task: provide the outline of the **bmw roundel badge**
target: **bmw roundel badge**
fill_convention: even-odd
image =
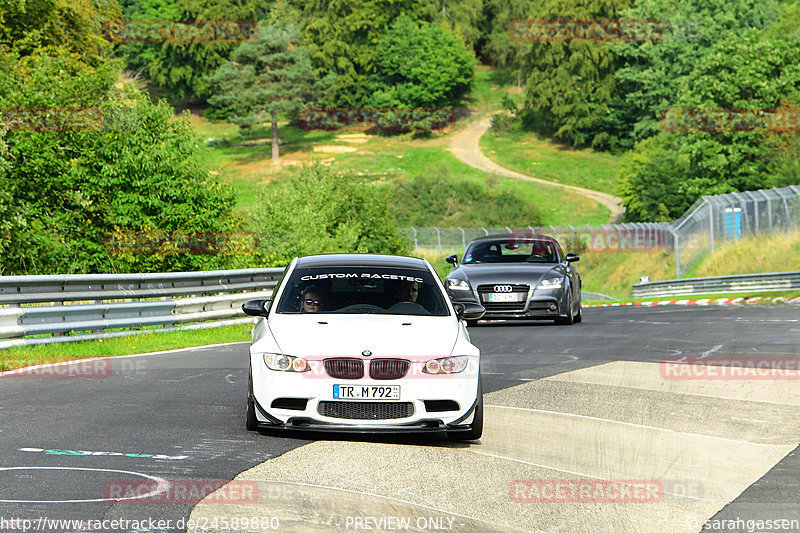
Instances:
[[[368,357],[372,355],[372,352],[369,350],[366,349],[361,352],[361,356]]]

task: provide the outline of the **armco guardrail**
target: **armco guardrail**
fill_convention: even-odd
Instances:
[[[253,318],[245,317],[240,308],[245,300],[269,297],[284,269],[279,268],[172,273],[26,276],[0,276],[0,340],[0,349],[20,345],[87,340],[139,333],[142,326],[163,326],[149,331],[203,328],[250,322]]]
[[[640,298],[709,294],[735,293],[742,292],[768,292],[800,290],[800,271],[723,276],[700,278],[691,278],[633,284],[633,298]]]

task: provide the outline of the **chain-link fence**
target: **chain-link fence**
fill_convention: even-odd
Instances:
[[[496,227],[465,228],[411,227],[402,230],[414,248],[442,252],[463,250],[470,241],[484,235],[518,232],[551,235],[571,251],[592,251],[596,252],[673,250],[676,258],[676,278],[680,276],[705,254],[714,251],[716,245],[723,241],[739,239],[746,235],[781,232],[800,227],[800,185],[781,188],[701,197],[679,220],[669,223],[634,223],[594,226]]]
[[[630,223],[596,226],[496,227],[465,228],[411,227],[402,230],[415,250],[428,249],[440,252],[464,249],[471,240],[485,235],[509,233],[541,234],[555,237],[564,247],[577,252],[586,250],[599,252],[618,251],[651,251],[661,249],[673,249],[673,236],[668,223]]]
[[[699,259],[708,252],[713,252],[720,242],[740,239],[745,236],[781,232],[800,227],[800,187],[796,186],[701,197],[681,218],[671,224],[674,237],[674,247],[677,277],[681,276]]]

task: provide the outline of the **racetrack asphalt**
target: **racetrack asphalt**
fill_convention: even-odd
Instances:
[[[257,433],[244,430],[248,343],[137,357],[113,358],[111,367],[80,375],[0,376],[0,531],[31,531],[184,531],[177,523],[190,517],[207,530],[261,531],[399,530],[500,531],[747,531],[748,520],[800,520],[800,467],[795,452],[800,439],[800,379],[723,380],[709,374],[703,379],[665,379],[665,358],[761,357],[777,359],[800,356],[800,319],[796,306],[585,308],[584,323],[568,327],[542,323],[492,323],[469,329],[474,343],[481,348],[486,412],[485,434],[480,443],[452,444],[441,438],[375,438]],[[234,480],[255,483],[258,500],[163,503],[106,502],[109,492],[144,480],[195,481],[197,487]],[[658,483],[643,499],[623,502],[565,501],[533,502],[532,480],[549,487],[589,480],[607,493],[610,483],[628,487],[642,480]],[[119,529],[42,522],[46,520],[129,520]],[[233,517],[261,518],[260,527],[233,527]]]

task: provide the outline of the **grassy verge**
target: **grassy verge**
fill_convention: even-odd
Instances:
[[[166,332],[156,332],[99,340],[14,347],[0,351],[0,371],[4,371],[44,363],[53,363],[93,357],[107,357],[185,348],[202,345],[249,341],[252,325],[235,325],[201,330],[189,330]]]
[[[558,183],[577,186],[616,195],[615,185],[622,158],[611,154],[589,150],[578,150],[558,144],[535,133],[512,131],[498,132],[490,129],[481,139],[480,144],[483,153],[500,165],[524,174]]]

